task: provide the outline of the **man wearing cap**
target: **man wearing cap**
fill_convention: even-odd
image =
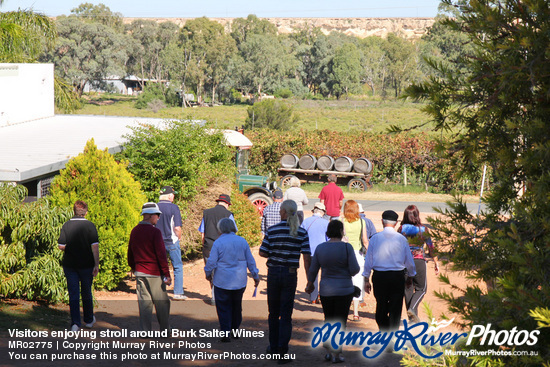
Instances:
[[[201,234],[201,238],[203,245],[203,258],[206,265],[214,242],[220,235],[217,225],[220,220],[224,218],[229,218],[234,221],[233,213],[227,209],[231,204],[230,196],[226,194],[221,194],[217,200],[216,198],[217,205],[212,208],[204,210],[202,220],[198,230]],[[211,304],[214,305],[215,303],[214,291],[212,286],[212,295]]]
[[[387,210],[382,215],[383,231],[375,234],[370,240],[365,259],[364,271],[365,283],[364,289],[369,295],[372,288],[377,302],[375,317],[378,326],[381,331],[394,331],[399,329],[405,287],[412,285],[412,277],[416,274],[416,270],[407,239],[395,230],[399,214],[391,210]],[[372,280],[372,287],[370,281],[371,270],[373,271]],[[405,269],[408,273],[408,277],[405,282]]]
[[[142,212],[143,220],[131,231],[128,249],[128,263],[136,277],[136,288],[140,318],[140,331],[152,331],[152,309],[154,305],[158,322],[162,331],[169,329],[170,300],[166,291],[166,286],[171,284],[171,278],[167,261],[166,252],[161,231],[155,227],[161,215],[161,211],[156,203],[148,202],[143,205]]]
[[[174,279],[173,300],[186,300],[187,296],[184,295],[183,284],[183,268],[180,245],[182,230],[181,232],[182,221],[179,207],[173,203],[176,192],[171,186],[163,186],[160,191],[160,196],[158,206],[162,213],[156,225],[162,234],[167,255],[170,257],[173,268]]]
[[[281,221],[280,210],[281,204],[283,201],[283,193],[279,188],[273,193],[274,203],[266,207],[263,212],[262,217],[261,227],[261,231],[264,236],[268,228],[274,225],[279,223]]]
[[[325,205],[326,209],[326,214],[332,219],[338,219],[340,216],[340,212],[342,207],[344,196],[341,188],[336,185],[337,177],[335,174],[330,174],[328,177],[328,183],[321,191],[319,195],[320,202]]]
[[[324,218],[326,211],[325,205],[318,201],[314,206],[313,211],[313,215],[305,219],[301,225],[308,233],[311,256],[313,257],[316,247],[320,244],[327,241],[326,233],[329,222],[330,221]],[[310,296],[310,301],[315,304],[319,302],[318,281],[318,277],[316,277],[314,283],[314,289]]]

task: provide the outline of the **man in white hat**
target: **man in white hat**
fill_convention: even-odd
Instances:
[[[141,213],[144,219],[131,231],[128,249],[128,263],[136,277],[136,287],[140,317],[140,331],[152,331],[152,309],[154,305],[158,322],[161,330],[169,330],[170,300],[166,291],[166,286],[171,284],[171,278],[167,260],[166,251],[161,231],[155,227],[159,219],[161,212],[157,204],[149,201],[143,205]]]
[[[301,226],[303,228],[308,232],[311,255],[313,257],[316,247],[320,244],[327,241],[326,233],[329,222],[329,220],[325,219],[326,208],[324,204],[318,201],[313,208],[313,215],[304,220]],[[318,278],[316,278],[314,282],[315,289],[310,295],[310,301],[313,303],[319,303],[319,297]]]

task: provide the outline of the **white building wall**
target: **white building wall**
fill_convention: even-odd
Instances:
[[[16,64],[0,63],[0,127],[37,119],[54,116],[54,64]]]

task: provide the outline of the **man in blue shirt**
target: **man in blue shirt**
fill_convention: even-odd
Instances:
[[[329,220],[324,218],[326,212],[326,208],[324,204],[318,201],[313,208],[313,215],[305,219],[302,224],[301,227],[305,229],[308,233],[311,255],[312,256],[314,255],[316,247],[320,244],[327,241],[326,233],[329,222]],[[313,283],[314,285],[314,289],[310,296],[310,301],[315,304],[319,303],[319,296],[318,277],[316,277]]]
[[[158,206],[162,213],[156,225],[157,228],[161,231],[163,238],[167,254],[170,258],[173,267],[174,279],[173,300],[186,300],[188,297],[184,295],[183,284],[183,267],[181,255],[181,250],[180,246],[182,221],[179,207],[173,203],[176,192],[171,186],[163,186],[160,191],[160,196]]]
[[[391,210],[387,210],[382,215],[383,231],[374,235],[370,240],[366,255],[363,275],[365,280],[364,289],[369,295],[374,286],[374,295],[377,302],[375,317],[378,326],[381,331],[394,331],[399,329],[405,288],[405,268],[408,275],[406,282],[407,287],[411,286],[413,277],[416,273],[415,265],[409,247],[407,239],[395,230],[399,214]],[[372,280],[372,287],[370,281],[371,270],[373,271]]]

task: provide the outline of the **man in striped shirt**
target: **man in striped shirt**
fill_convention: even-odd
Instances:
[[[268,228],[259,251],[260,256],[267,258],[268,273],[267,278],[267,293],[269,316],[268,320],[269,326],[269,346],[267,352],[280,354],[284,357],[278,360],[279,365],[291,362],[287,354],[292,331],[292,316],[297,283],[297,269],[299,268],[300,254],[303,254],[306,277],[311,261],[311,256],[307,231],[300,227],[297,211],[297,204],[292,200],[286,200],[280,206],[281,222]]]

